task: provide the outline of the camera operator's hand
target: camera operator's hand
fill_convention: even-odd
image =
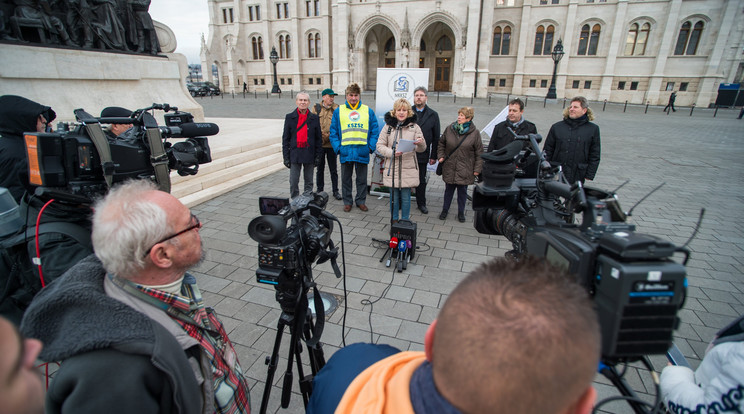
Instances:
[[[290,168],[290,164],[289,160],[286,160],[285,158],[284,162],[283,162],[286,168]]]

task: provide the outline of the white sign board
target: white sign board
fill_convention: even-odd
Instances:
[[[413,100],[414,90],[421,85],[428,88],[429,68],[377,68],[377,75],[376,104],[375,110],[380,128],[384,125],[384,113],[392,110],[394,101],[400,98],[406,98],[413,105]]]

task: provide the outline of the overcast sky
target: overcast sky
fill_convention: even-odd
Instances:
[[[208,40],[208,16],[207,0],[152,0],[149,11],[152,18],[168,26],[175,34],[177,42],[176,52],[185,55],[189,63],[200,63],[199,55],[201,43],[201,33]]]

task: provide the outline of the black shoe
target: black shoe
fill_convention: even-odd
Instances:
[[[440,221],[441,220],[445,220],[447,216],[448,212],[446,211],[442,211],[439,216]]]
[[[342,200],[342,196],[338,193],[340,192],[335,192],[334,191],[333,196],[336,200]]]
[[[424,214],[428,214],[428,209],[425,205],[421,205],[417,208]]]
[[[466,221],[465,214],[463,213],[458,213],[458,221],[462,223],[464,223]]]

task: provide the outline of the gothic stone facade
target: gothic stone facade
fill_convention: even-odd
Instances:
[[[272,48],[276,48],[278,81],[282,90],[314,90],[331,87],[340,93],[351,82],[357,82],[365,90],[375,90],[377,67],[421,67],[430,69],[429,90],[451,92],[461,96],[485,96],[490,93],[536,96],[546,96],[555,64],[550,54],[560,39],[565,53],[557,65],[557,98],[583,95],[590,99],[619,102],[665,104],[672,91],[677,91],[677,105],[707,106],[715,100],[719,84],[744,81],[744,0],[334,0],[208,0],[210,12],[210,35],[202,45],[202,65],[216,65],[220,86],[227,91],[241,92],[245,83],[249,92],[271,90],[274,70],[269,58]]]

